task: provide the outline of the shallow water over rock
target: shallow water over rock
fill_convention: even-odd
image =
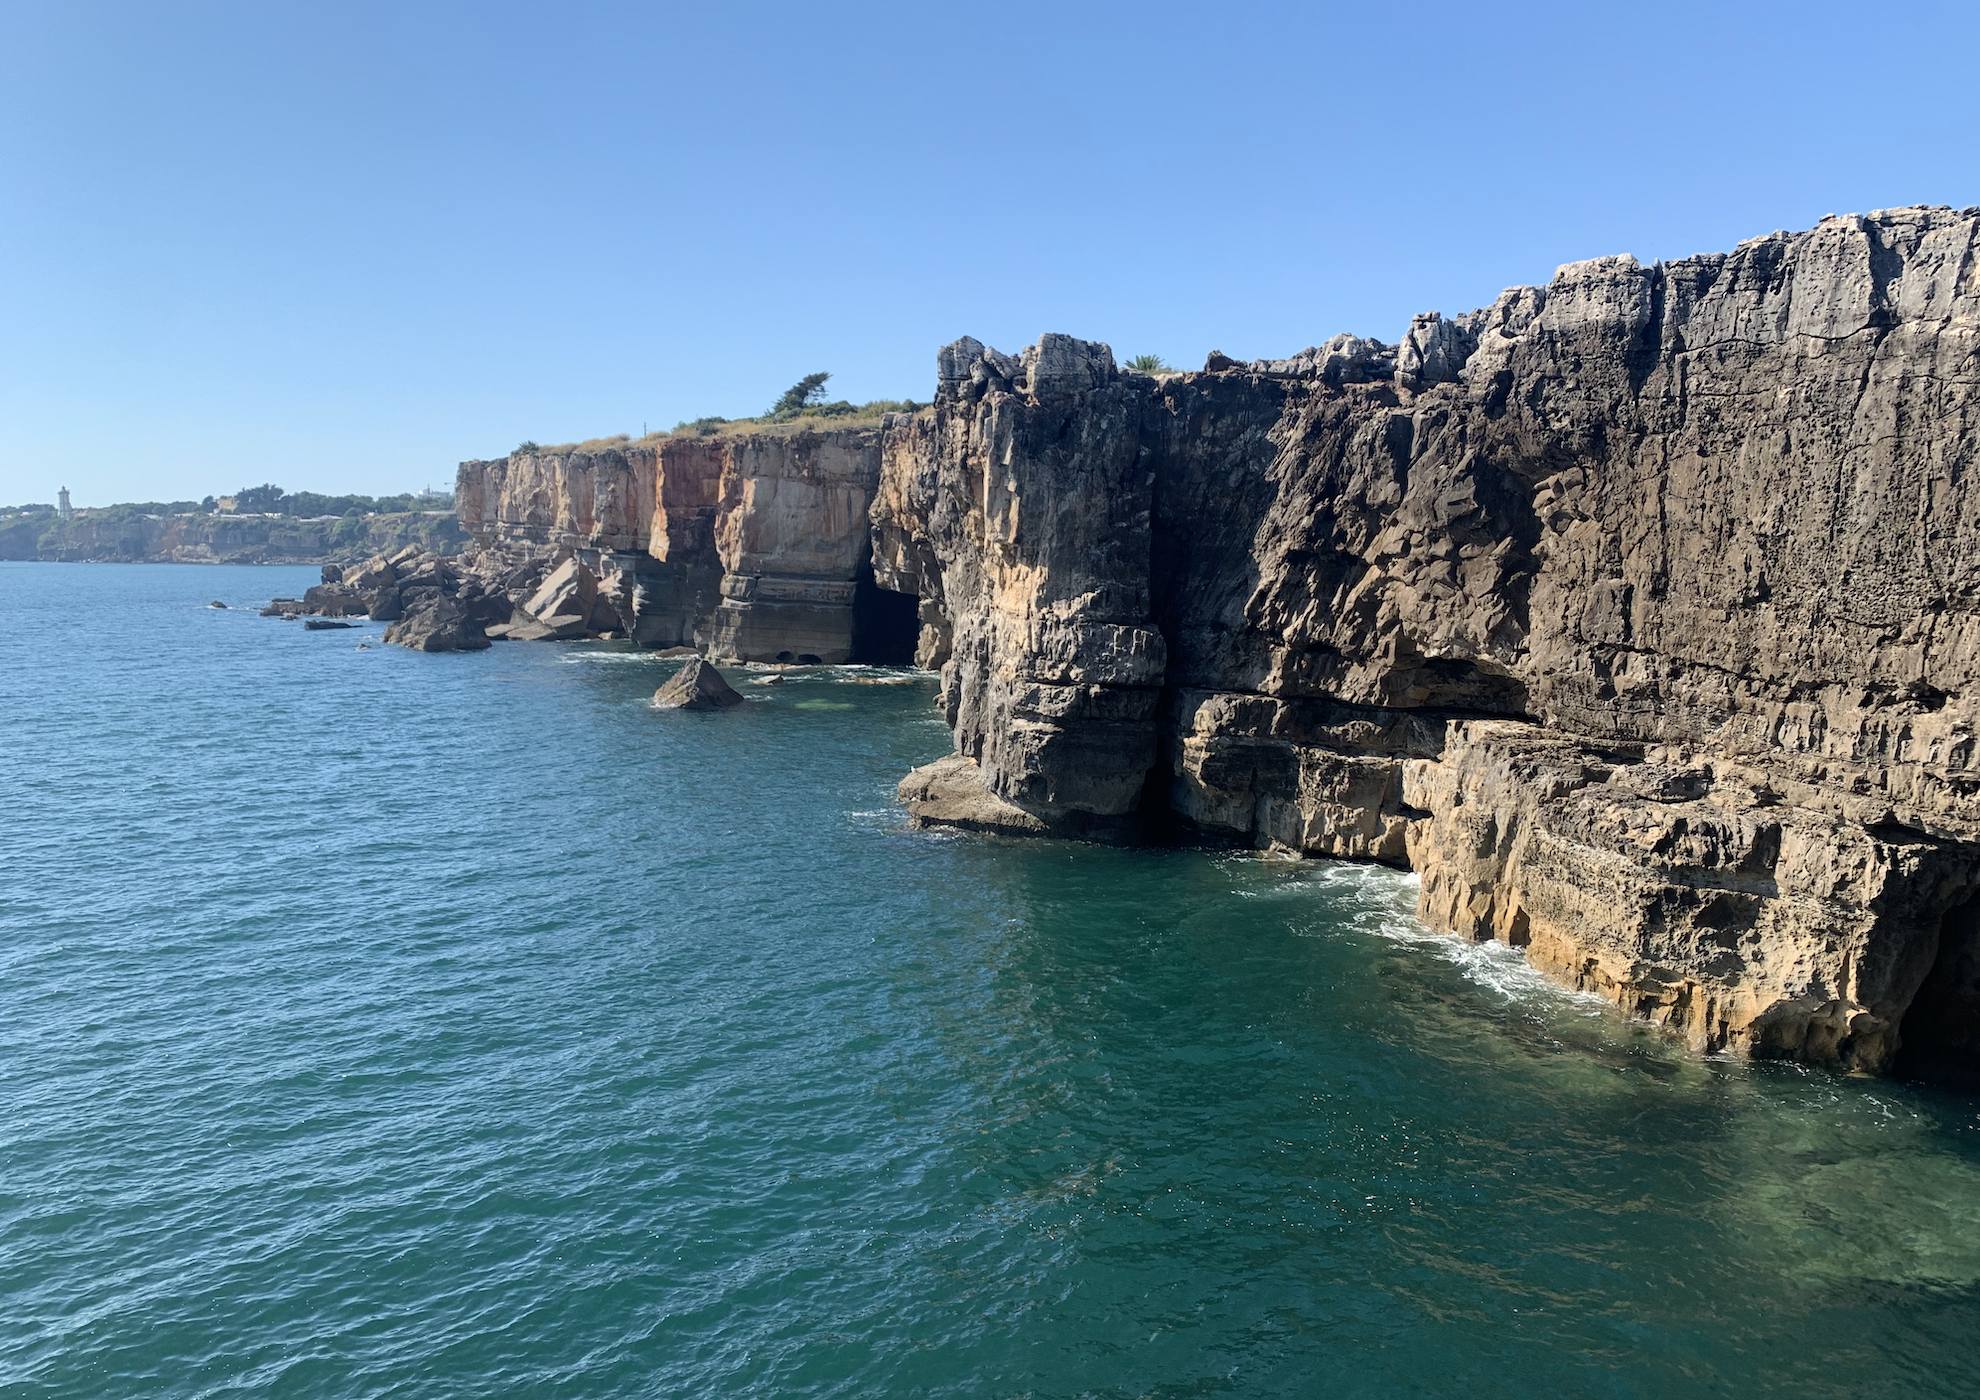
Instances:
[[[1980,1320],[1980,1101],[1895,1085],[1698,1059],[1529,973],[1515,953],[1429,935],[1413,919],[1411,878],[1380,868],[903,831],[895,780],[948,748],[927,680],[857,668],[796,669],[726,713],[655,712],[649,697],[678,665],[608,644],[503,644],[475,656],[357,647],[380,629],[310,633],[255,609],[312,581],[307,570],[0,564],[0,788],[9,799],[0,845],[0,1381],[44,1396],[814,1396],[1973,1395]]]

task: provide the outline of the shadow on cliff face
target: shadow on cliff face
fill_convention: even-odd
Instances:
[[[875,582],[870,557],[862,563],[855,585],[851,660],[857,665],[906,666],[914,664],[920,625],[917,611],[919,600],[916,596],[882,588]]]
[[[1947,912],[1942,921],[1936,958],[1901,1024],[1900,1049],[1893,1068],[1898,1076],[1967,1091],[1980,1091],[1980,894]]]

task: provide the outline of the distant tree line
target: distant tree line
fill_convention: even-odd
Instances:
[[[290,493],[272,482],[239,490],[232,497],[234,514],[272,514],[293,517],[351,516],[446,510],[452,509],[452,494],[424,495],[409,493],[380,497],[353,494],[331,495],[307,491]],[[78,508],[78,514],[121,516],[208,514],[223,513],[219,498],[208,496],[200,500],[129,502],[98,508]],[[13,507],[0,507],[0,514],[36,516],[57,514],[53,504],[31,503]]]

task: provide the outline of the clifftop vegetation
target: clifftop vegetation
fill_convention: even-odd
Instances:
[[[597,452],[654,446],[671,438],[798,430],[822,425],[815,420],[830,420],[835,426],[875,422],[887,413],[912,412],[927,405],[910,400],[875,400],[856,405],[847,400],[825,401],[824,394],[830,372],[808,374],[784,392],[766,413],[757,417],[733,419],[711,416],[681,421],[671,430],[656,430],[638,438],[623,433],[581,441],[546,446],[529,440],[518,445],[514,455]]]

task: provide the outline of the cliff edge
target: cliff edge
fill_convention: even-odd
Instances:
[[[940,352],[936,405],[884,427],[869,513],[875,586],[917,599],[919,661],[939,668],[957,756],[902,788],[921,818],[1130,840],[1175,827],[1207,837],[1406,865],[1422,872],[1420,914],[1435,927],[1524,946],[1535,965],[1686,1035],[1693,1045],[1877,1071],[1980,1064],[1980,487],[1975,468],[1980,376],[1980,210],[1917,208],[1851,216],[1655,267],[1621,256],[1574,264],[1463,317],[1419,316],[1396,346],[1344,335],[1282,362],[1212,358],[1203,372],[1154,378],[1122,371],[1106,347],[1051,334],[1017,357],[963,339]]]

